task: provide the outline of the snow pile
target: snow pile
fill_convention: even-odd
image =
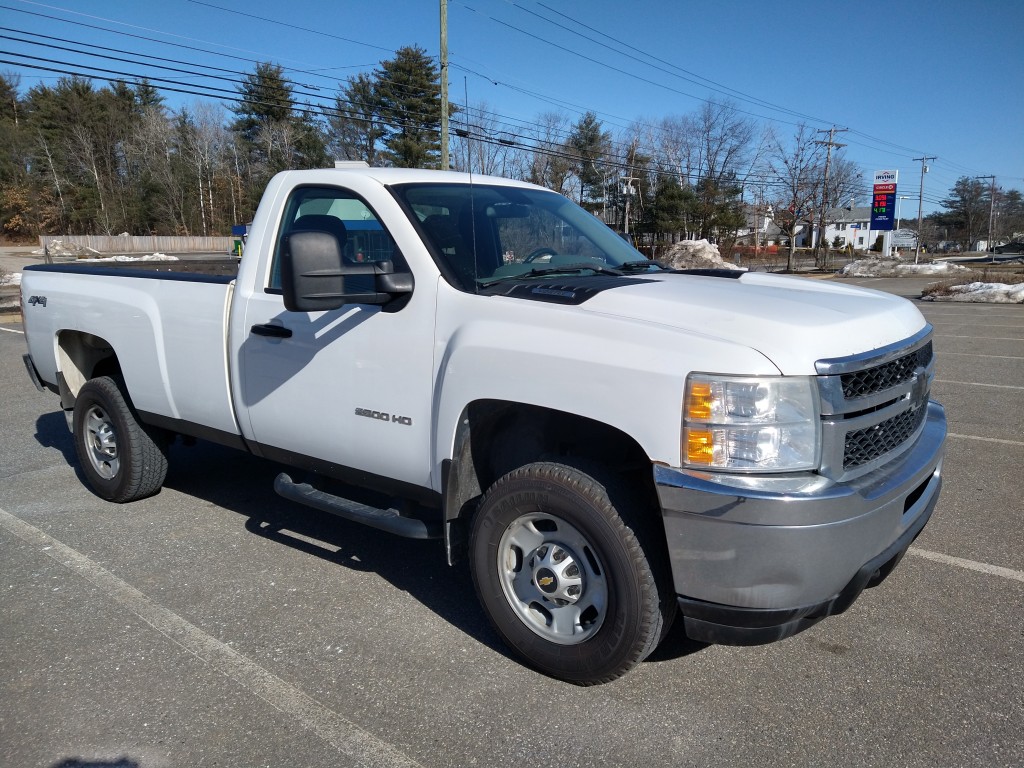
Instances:
[[[1001,303],[1015,303],[1024,304],[1024,283],[1016,284],[974,282],[964,285],[949,286],[947,294],[930,294],[921,296],[922,300],[935,301]]]
[[[851,262],[842,268],[838,274],[845,277],[899,277],[943,275],[954,275],[959,272],[967,272],[968,268],[962,265],[944,261],[914,263],[905,261],[897,257],[888,257],[878,256]]]
[[[156,252],[150,255],[139,256],[119,255],[97,258],[83,259],[79,259],[79,262],[87,263],[104,262],[127,262],[150,261],[180,261],[179,257]]]
[[[7,273],[0,270],[0,286],[5,286],[9,285],[16,286],[21,284],[21,273]]]
[[[740,270],[742,269],[723,260],[718,249],[717,245],[711,244],[705,239],[698,240],[686,240],[673,244],[664,255],[659,254],[658,260],[673,269],[717,269]]]
[[[93,258],[101,256],[100,252],[94,249],[84,246],[77,245],[73,243],[66,243],[62,240],[56,239],[48,242],[44,248],[38,249],[31,252],[35,255],[48,255],[52,257]]]

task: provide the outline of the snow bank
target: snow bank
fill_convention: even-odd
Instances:
[[[180,261],[179,257],[157,252],[151,255],[137,256],[119,255],[99,258],[83,259],[77,260],[84,263],[107,262],[127,262],[150,261]]]
[[[845,277],[899,277],[922,276],[937,276],[954,275],[958,273],[968,271],[967,267],[955,263],[943,261],[914,263],[905,261],[897,257],[872,257],[851,262],[842,268],[838,274]]]
[[[48,255],[52,257],[94,258],[103,256],[100,252],[86,246],[82,246],[71,243],[66,243],[62,240],[56,239],[48,242],[45,248],[36,249],[32,253],[35,255]]]
[[[711,244],[705,239],[698,240],[686,240],[673,244],[667,252],[658,256],[659,261],[674,269],[716,269],[741,270],[743,269],[723,260],[718,249],[717,245]]]
[[[922,300],[931,301],[990,303],[1017,303],[1024,304],[1024,283],[1013,285],[1001,283],[993,283],[975,282],[964,285],[950,286],[948,295],[938,295],[932,294],[921,296]]]
[[[6,273],[0,272],[0,286],[12,285],[16,286],[21,284],[21,273]]]

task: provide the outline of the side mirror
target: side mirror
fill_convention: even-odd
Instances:
[[[314,231],[299,231],[288,236],[281,253],[281,280],[285,307],[288,311],[305,312],[333,310],[350,303],[383,305],[398,296],[412,292],[413,282],[411,273],[395,273],[391,261],[354,264],[345,263],[337,238],[328,232]]]

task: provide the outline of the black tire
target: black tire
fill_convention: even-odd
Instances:
[[[112,377],[100,377],[89,380],[81,389],[76,399],[73,418],[74,443],[81,468],[94,493],[107,500],[120,503],[138,500],[156,494],[163,485],[168,469],[166,435],[160,430],[140,424],[119,385]]]
[[[675,598],[667,567],[664,543],[657,537],[656,519],[631,509],[628,500],[619,493],[612,494],[594,475],[567,465],[543,462],[526,465],[503,476],[486,492],[474,520],[470,542],[472,575],[479,599],[497,632],[517,655],[540,672],[581,685],[601,684],[620,677],[647,657],[663,638],[675,613]]]

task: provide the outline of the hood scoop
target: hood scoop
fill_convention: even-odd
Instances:
[[[506,281],[484,288],[480,293],[484,295],[498,295],[544,302],[569,305],[579,305],[599,294],[610,289],[655,282],[649,279],[643,279],[605,275],[548,278],[550,279],[531,279],[519,281]]]
[[[709,277],[714,277],[736,279],[747,273],[747,270],[735,269],[694,268],[692,269],[686,269],[672,270],[672,274],[680,274]]]

